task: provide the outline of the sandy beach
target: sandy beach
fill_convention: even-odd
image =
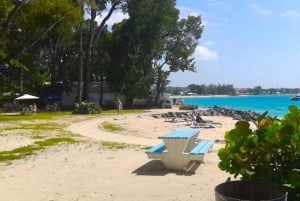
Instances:
[[[0,164],[0,190],[1,200],[10,201],[137,201],[159,201],[163,200],[172,201],[215,201],[214,189],[216,185],[224,182],[230,175],[220,170],[217,165],[219,160],[217,153],[219,148],[223,146],[224,133],[234,127],[235,121],[228,117],[215,116],[203,117],[204,118],[222,123],[222,128],[202,128],[198,138],[217,140],[211,152],[205,155],[204,161],[192,175],[181,171],[167,171],[160,161],[148,159],[144,148],[155,145],[161,141],[158,137],[180,127],[189,127],[185,122],[166,122],[164,118],[155,118],[151,115],[165,113],[168,109],[157,109],[139,114],[112,115],[104,115],[75,123],[70,123],[65,129],[75,134],[81,135],[84,140],[80,143],[68,145],[55,146],[25,159],[15,161],[8,165]],[[9,150],[15,147],[32,143],[31,139],[24,137],[8,135],[0,137],[0,144],[1,150]],[[108,149],[100,145],[102,141],[107,141],[135,145],[122,149]],[[102,129],[103,122],[120,126],[123,130],[116,132],[109,132]]]

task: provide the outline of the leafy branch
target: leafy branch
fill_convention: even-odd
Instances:
[[[283,119],[279,120],[279,119],[266,116],[266,112],[258,121],[256,130],[251,130],[249,122],[245,121],[240,121],[236,123],[235,128],[225,133],[225,147],[220,149],[218,153],[220,159],[219,166],[220,169],[234,175],[234,177],[238,177],[243,180],[250,180],[274,183],[281,185],[289,190],[289,201],[300,200],[300,124],[300,113],[298,107],[291,105],[293,106],[289,106],[289,113],[285,115]]]

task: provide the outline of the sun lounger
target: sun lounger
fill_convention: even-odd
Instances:
[[[218,128],[222,127],[222,123],[217,122],[210,120],[206,120],[202,119],[202,117],[198,114],[192,114],[194,120],[193,121],[191,124],[191,127],[194,128]]]
[[[209,123],[201,123],[193,122],[190,127],[193,128],[216,128],[218,127],[214,125]]]

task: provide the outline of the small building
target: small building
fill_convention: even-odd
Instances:
[[[101,106],[105,108],[105,107],[110,108],[115,106],[115,101],[116,99],[121,97],[120,95],[113,92],[111,90],[108,85],[104,83],[103,88],[103,101]],[[62,96],[62,107],[66,108],[70,108],[73,107],[77,100],[77,98],[78,82],[74,82],[72,87],[72,91],[67,93],[65,92]],[[97,103],[95,104],[100,104],[101,88],[101,83],[99,82],[91,82],[89,88],[89,92],[90,92],[89,96],[89,100],[85,100],[85,101],[90,102]]]
[[[114,108],[115,106],[116,100],[119,98],[125,103],[124,97],[120,94],[113,92],[110,88],[108,84],[104,83],[103,88],[103,98],[101,107],[104,108]],[[74,82],[72,87],[72,91],[67,93],[66,92],[62,95],[61,106],[64,108],[73,108],[77,100],[77,96],[78,84],[77,82]],[[101,83],[99,82],[91,82],[89,87],[89,100],[85,100],[88,102],[92,102],[100,105],[101,87]],[[133,106],[136,107],[151,107],[154,102],[155,98],[153,97],[148,97],[150,98],[145,98],[139,99],[135,98],[133,101]],[[167,104],[170,100],[170,94],[168,93],[163,93],[159,100],[161,108],[163,103]]]

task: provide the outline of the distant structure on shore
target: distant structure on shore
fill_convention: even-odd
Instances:
[[[269,95],[296,94],[300,93],[300,88],[274,88],[264,89],[260,86],[258,86],[251,88],[234,88],[233,85],[193,85],[195,84],[184,87],[167,87],[166,89],[166,93],[170,93],[173,96],[205,96],[226,95],[230,96],[241,95]]]

